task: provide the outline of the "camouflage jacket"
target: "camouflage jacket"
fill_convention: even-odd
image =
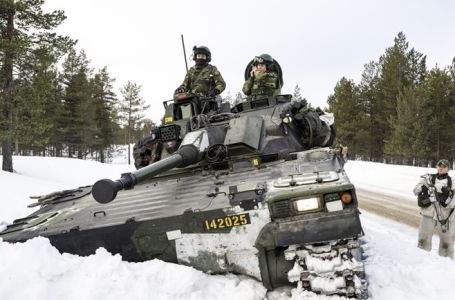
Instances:
[[[180,88],[181,88],[187,92],[195,94],[199,96],[208,96],[212,90],[217,89],[220,93],[224,90],[226,86],[225,82],[222,77],[221,74],[215,66],[208,64],[202,67],[196,66],[192,66],[188,71]]]
[[[255,96],[275,96],[281,94],[281,88],[278,76],[276,73],[270,72],[265,73],[259,73],[247,79],[243,86],[243,93],[248,96],[254,97]]]
[[[455,208],[455,197],[453,196],[455,193],[455,179],[453,176],[451,179],[452,183],[450,196],[444,201],[446,205],[445,207],[441,205],[437,200],[433,206],[433,204],[426,207],[420,207],[420,214],[434,219],[435,220],[439,220],[435,208],[436,204],[439,208],[442,219],[445,219],[449,216],[451,209]],[[431,177],[436,175],[430,174],[425,174],[421,179],[414,188],[413,191],[416,196],[422,192],[422,186],[428,186],[431,181]],[[435,178],[434,183],[436,198],[438,198],[438,193],[442,192],[443,187],[448,187],[448,179],[441,179]],[[449,221],[455,221],[455,212],[450,215]]]

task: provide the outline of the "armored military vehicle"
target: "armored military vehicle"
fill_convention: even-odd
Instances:
[[[0,234],[5,241],[20,242],[38,236],[46,236],[59,251],[83,255],[93,254],[97,248],[103,247],[112,253],[120,253],[124,260],[138,262],[157,258],[165,261],[188,265],[209,273],[218,274],[229,272],[248,275],[261,281],[269,289],[294,284],[302,288],[327,295],[336,294],[356,298],[367,298],[367,291],[359,239],[363,235],[354,187],[343,169],[344,161],[343,148],[331,147],[334,137],[334,127],[331,115],[309,107],[305,101],[291,101],[291,95],[282,95],[272,98],[266,97],[240,103],[232,108],[218,99],[187,96],[164,102],[165,112],[162,125],[135,146],[137,171],[123,174],[119,180],[102,179],[93,185],[49,194],[38,199],[39,210],[27,217],[15,221]]]

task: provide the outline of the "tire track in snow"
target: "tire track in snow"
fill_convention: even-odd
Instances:
[[[419,228],[420,217],[418,203],[413,203],[405,199],[401,199],[400,197],[394,196],[363,189],[356,188],[356,192],[360,208],[370,212],[411,226],[415,228]]]

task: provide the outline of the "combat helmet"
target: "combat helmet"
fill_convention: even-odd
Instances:
[[[265,53],[258,56],[255,56],[247,65],[244,74],[244,79],[246,80],[251,77],[250,76],[253,66],[254,66],[260,63],[265,63],[267,67],[267,72],[273,72],[277,74],[279,79],[280,85],[281,86],[283,86],[284,82],[283,81],[283,76],[281,67],[277,60],[276,60],[270,55]]]
[[[258,56],[257,56],[253,59],[253,63],[254,65],[261,64],[266,64],[269,70],[272,65],[273,65],[274,61],[271,55],[265,53]]]
[[[193,60],[196,61],[196,58],[197,54],[205,54],[206,56],[206,60],[208,64],[211,60],[211,53],[208,47],[204,46],[194,46],[193,49]]]

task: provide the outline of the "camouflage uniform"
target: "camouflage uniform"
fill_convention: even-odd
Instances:
[[[454,258],[455,224],[455,214],[453,213],[448,219],[446,232],[442,232],[442,229],[435,208],[437,206],[443,220],[449,216],[451,209],[455,207],[455,199],[453,196],[455,192],[455,186],[452,184],[450,195],[445,201],[446,206],[442,205],[437,201],[426,207],[421,207],[420,209],[421,219],[419,228],[418,247],[431,252],[432,244],[432,239],[433,231],[436,229],[440,236],[439,251],[439,255]],[[427,176],[436,176],[434,186],[438,199],[438,194],[442,194],[443,189],[448,187],[448,181],[447,176],[439,178],[435,175],[425,175]],[[422,191],[423,186],[428,187],[428,180],[431,179],[422,178],[418,184],[415,187],[413,191],[415,195],[419,195]],[[455,178],[451,178],[453,184],[455,184]]]
[[[251,99],[260,96],[275,96],[281,94],[281,87],[277,73],[271,72],[265,72],[263,73],[258,73],[251,77],[247,79],[243,86],[243,93]]]
[[[178,89],[200,96],[204,97],[211,96],[221,93],[225,89],[226,85],[220,73],[216,67],[210,64],[207,64],[203,66],[192,66],[187,73],[182,84]]]

